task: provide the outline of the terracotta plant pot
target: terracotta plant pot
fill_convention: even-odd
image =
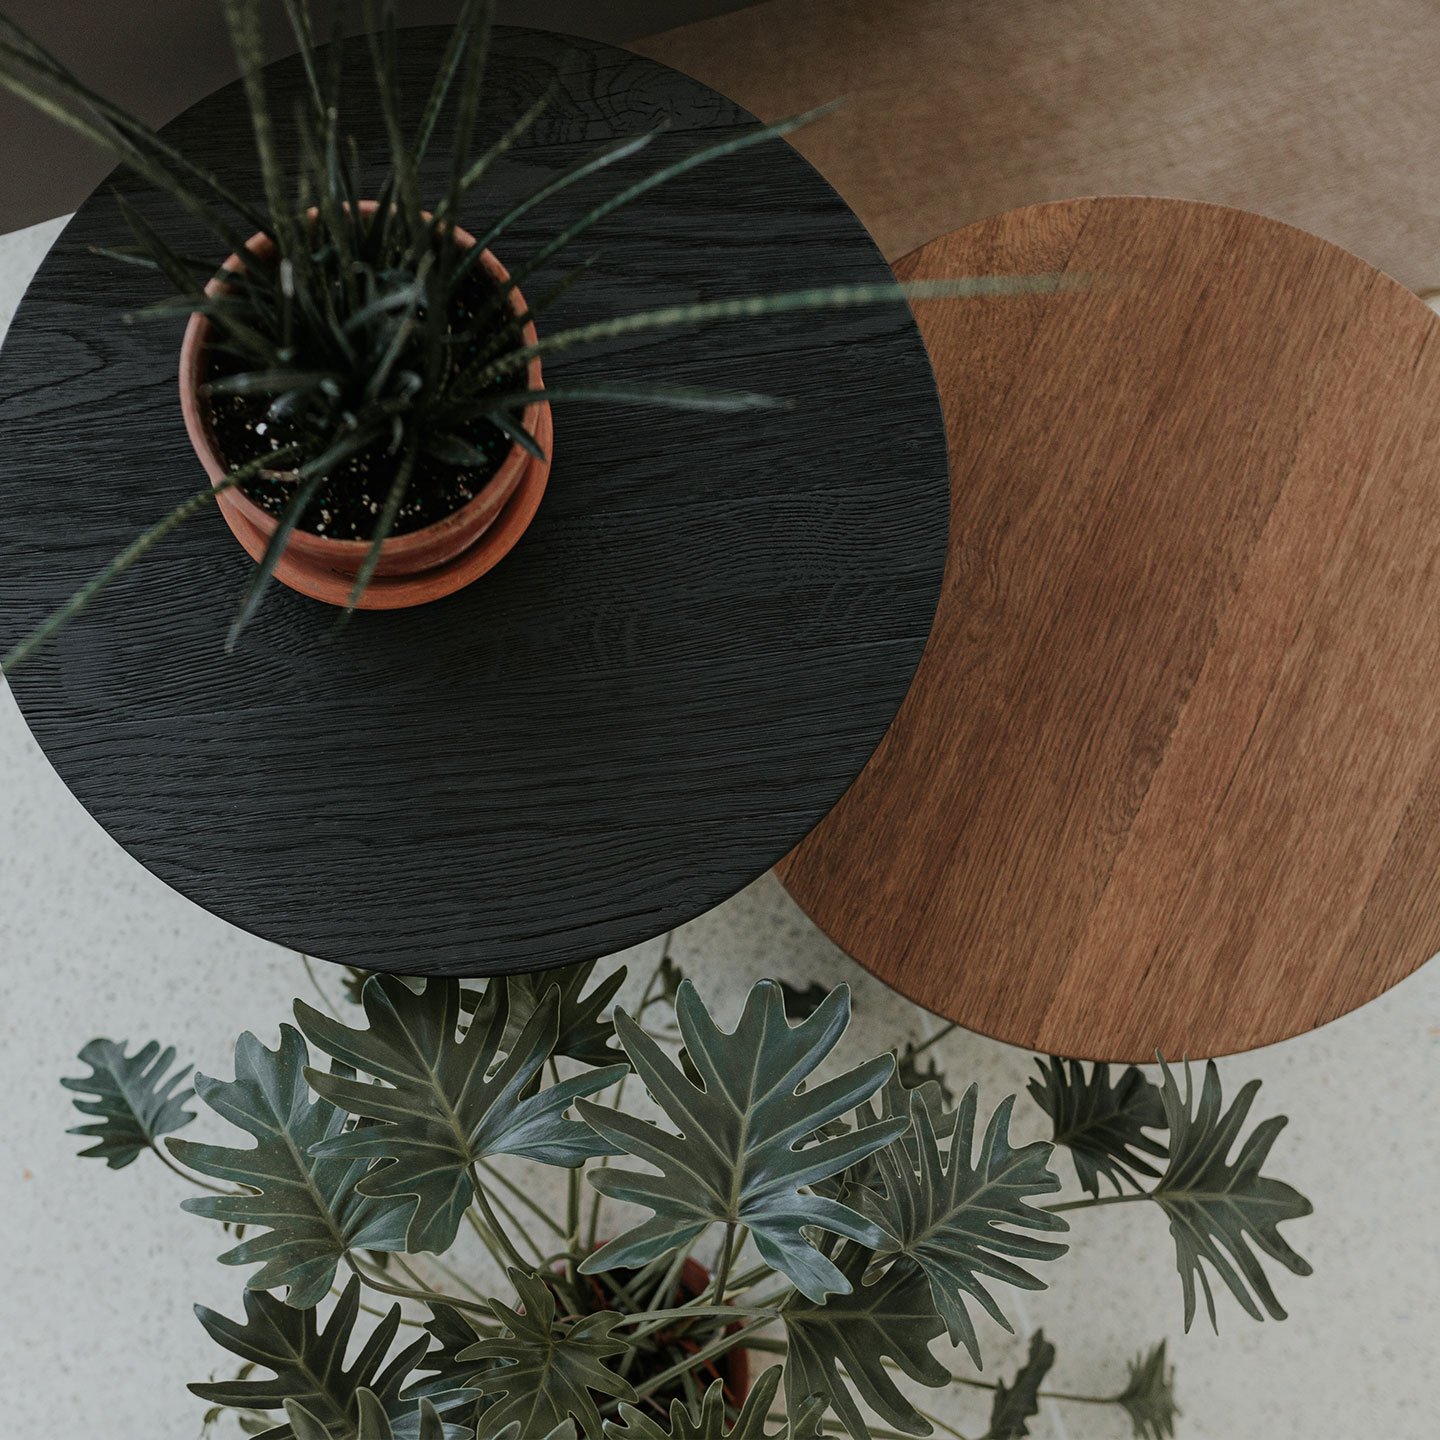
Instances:
[[[548,478],[554,432],[548,402],[530,402],[521,421],[547,455],[543,462],[515,445],[477,496],[446,517],[420,529],[384,540],[377,571],[359,605],[363,609],[394,609],[419,605],[453,593],[488,572],[515,545],[536,513]],[[370,545],[364,540],[339,540],[298,529],[292,533],[274,577],[301,594],[335,605],[347,605],[353,583]],[[201,393],[208,371],[211,321],[197,312],[189,318],[180,353],[180,395],[188,437],[213,485],[219,486],[231,468],[220,453]],[[260,560],[278,525],[275,517],[235,487],[219,493],[218,504],[228,527],[253,560]],[[479,261],[498,285],[507,282],[510,274],[488,249]],[[262,257],[274,252],[273,242],[262,231],[247,241],[246,251]],[[541,363],[537,356],[527,365],[526,389],[542,389]],[[509,305],[518,319],[527,307],[519,289],[510,291]],[[475,237],[455,226],[454,239],[463,250],[475,246]],[[223,270],[237,273],[245,262],[233,253],[224,263]],[[206,286],[207,295],[223,292],[225,281],[219,275]],[[537,341],[532,321],[521,331],[526,345]],[[373,215],[377,202],[361,201],[362,212]]]
[[[707,1366],[700,1378],[702,1392],[715,1377],[723,1380],[726,1400],[738,1408],[749,1394],[751,1382],[748,1352],[741,1349],[728,1352]],[[711,1271],[692,1258],[688,1258],[682,1268],[678,1288],[687,1299],[703,1295],[709,1286],[712,1278]],[[733,1333],[741,1327],[738,1322],[733,1326],[727,1326],[726,1333]],[[688,1345],[684,1348],[699,1349],[698,1345]]]

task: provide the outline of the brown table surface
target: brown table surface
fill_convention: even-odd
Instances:
[[[1013,207],[1084,194],[1160,194],[1213,200],[1276,216],[1345,246],[1417,290],[1440,284],[1440,12],[1433,0],[1059,0],[771,0],[646,39],[632,47],[694,75],[767,119],[846,96],[843,110],[792,138],[863,218],[891,261],[938,235]]]
[[[1120,1060],[1232,1053],[1306,1031],[1376,996],[1440,947],[1440,318],[1388,277],[1315,236],[1245,212],[1191,202],[1101,198],[1023,208],[939,239],[901,261],[903,277],[1062,269],[1094,278],[1084,290],[976,303],[926,302],[917,311],[944,396],[953,467],[950,559],[940,609],[915,685],[881,748],[839,805],[780,867],[784,883],[822,929],[881,978],[933,1011],[1006,1041],[1063,1054]]]

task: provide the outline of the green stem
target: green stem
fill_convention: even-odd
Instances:
[[[650,976],[636,1012],[637,1019],[644,1014],[670,953],[675,931],[670,931],[664,936],[660,957]],[[588,1234],[585,1248],[587,1253],[596,1250],[602,1194],[596,1189],[592,1197],[588,1227]],[[618,1109],[629,1075],[628,1071],[617,1084],[613,1103]],[[607,1168],[610,1157],[603,1157],[600,1161],[598,1168]]]
[[[623,1317],[616,1322],[616,1326],[635,1324],[647,1325],[656,1321],[656,1328],[662,1328],[665,1322],[702,1317],[713,1317],[730,1319],[748,1317],[764,1318],[767,1322],[779,1319],[779,1312],[772,1307],[738,1307],[730,1305],[688,1305],[653,1311],[646,1311]]]
[[[1051,1213],[1057,1213],[1150,1199],[1150,1193],[1142,1191],[1134,1193],[1127,1193],[1101,1197],[1092,1197],[1040,1207]]]
[[[916,1413],[936,1427],[956,1440],[969,1440],[962,1432],[932,1412],[926,1411],[915,1405]]]
[[[457,1271],[443,1262],[438,1256],[431,1254],[425,1257],[428,1264],[432,1265],[449,1280],[481,1302],[485,1302],[489,1299],[484,1293]]]
[[[497,1239],[490,1229],[477,1217],[472,1209],[466,1208],[465,1218],[484,1245],[499,1268],[503,1271],[507,1268],[506,1257]]]
[[[371,1275],[361,1266],[353,1255],[346,1253],[345,1259],[350,1268],[366,1286],[378,1292],[404,1299],[408,1299],[428,1305],[443,1304],[481,1314],[492,1320],[493,1315],[488,1306],[429,1290],[399,1286]]]
[[[1036,1391],[1038,1398],[1049,1400],[1100,1405],[1112,1405],[1117,1403],[1118,1396],[1089,1396],[1043,1390]],[[995,1382],[988,1382],[972,1378],[952,1375],[951,1380],[952,1384],[993,1392],[999,1388]],[[898,1366],[887,1360],[886,1364],[900,1373]]]
[[[725,1225],[723,1240],[713,1279],[712,1298],[714,1306],[722,1306],[735,1254],[737,1226],[736,1221],[728,1221]]]
[[[509,1261],[515,1268],[528,1273],[530,1266],[508,1235],[492,1207],[489,1196],[481,1183],[477,1165],[470,1165],[470,1175],[476,1200],[486,1222]]]
[[[523,1205],[554,1233],[559,1239],[568,1239],[565,1231],[532,1195],[519,1186],[491,1162],[484,1160],[478,1162],[482,1171],[508,1191],[517,1202]]]
[[[536,1266],[543,1263],[544,1253],[543,1247],[529,1234],[524,1225],[514,1212],[497,1193],[491,1198],[500,1216],[525,1242],[533,1252]]]
[[[647,1380],[637,1388],[637,1398],[642,1398],[663,1388],[682,1374],[696,1371],[709,1361],[743,1346],[748,1336],[772,1323],[773,1315],[768,1313],[763,1317],[752,1321],[732,1333],[723,1334],[699,1350]]]
[[[362,1301],[357,1301],[359,1310],[374,1317],[382,1319],[388,1318],[388,1312],[367,1304]],[[402,1314],[399,1321],[401,1325],[424,1329],[424,1322]],[[332,1286],[330,1293],[332,1298],[339,1298],[343,1293],[338,1286]]]
[[[747,1289],[775,1273],[771,1267],[767,1265],[761,1264],[732,1277],[729,1287],[736,1293],[742,1293]]]
[[[166,1155],[159,1145],[151,1142],[150,1147],[159,1159],[162,1165],[180,1178],[197,1187],[217,1195],[230,1196],[242,1193],[214,1185],[184,1169]]]
[[[339,1014],[326,991],[320,983],[310,956],[305,954],[301,954],[302,964],[312,986],[325,1008],[334,1018],[339,1019]]]
[[[954,1023],[949,1023],[918,1045],[913,1047],[911,1051],[911,1056],[918,1056],[960,1027]]]

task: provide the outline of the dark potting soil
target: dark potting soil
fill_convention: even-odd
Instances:
[[[485,467],[463,468],[420,454],[391,534],[408,534],[445,518],[478,496],[513,448],[510,439],[492,423],[484,419],[456,427],[456,432],[485,454]],[[378,442],[348,459],[320,487],[297,528],[331,539],[368,540],[395,477],[400,454],[388,452],[387,442]],[[301,434],[292,423],[268,416],[273,396],[220,394],[206,397],[204,402],[218,451],[231,469],[294,442]],[[259,476],[239,487],[247,497],[278,519],[297,487],[292,478]],[[487,272],[475,267],[458,297],[451,322],[452,328],[493,300],[499,288]],[[213,379],[245,368],[226,354],[212,352],[207,378]],[[461,366],[472,356],[456,357]]]

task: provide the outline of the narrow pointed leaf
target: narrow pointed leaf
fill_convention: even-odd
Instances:
[[[247,1281],[251,1289],[266,1290],[288,1285],[287,1304],[305,1310],[327,1295],[341,1259],[354,1250],[403,1251],[410,1205],[402,1199],[377,1199],[360,1194],[356,1186],[368,1167],[365,1162],[317,1157],[311,1152],[318,1143],[340,1134],[347,1116],[335,1106],[311,1095],[304,1076],[309,1057],[302,1037],[290,1026],[282,1026],[279,1048],[269,1051],[250,1033],[242,1035],[235,1048],[235,1079],[229,1083],[197,1075],[200,1097],[210,1108],[257,1140],[253,1148],[235,1148],[177,1140],[170,1142],[171,1153],[202,1175],[246,1187],[244,1193],[187,1198],[181,1208],[212,1220],[264,1230],[221,1256],[221,1264],[261,1266]]]
[[[209,485],[192,495],[133,541],[110,561],[33,631],[19,641],[0,661],[0,674],[9,675],[92,603],[102,590],[130,568],[183,523],[211,506],[220,492],[240,484],[269,464],[282,462],[294,454],[293,448],[275,452],[273,456],[253,462],[233,472],[218,485]]]
[[[734,299],[667,306],[604,320],[543,336],[537,342],[512,351],[468,377],[471,390],[496,377],[523,369],[535,355],[548,355],[633,334],[731,320],[752,319],[788,313],[930,299],[995,297],[1036,293],[1050,293],[1088,283],[1086,276],[1037,275],[1033,276],[983,276],[918,281],[814,288]]]
[[[874,1094],[893,1071],[893,1057],[879,1057],[835,1079],[801,1090],[849,1026],[849,989],[839,986],[809,1019],[792,1028],[786,1021],[780,988],[769,980],[753,987],[736,1030],[727,1035],[714,1023],[693,985],[688,980],[679,986],[675,1011],[682,1036],[699,1081],[690,1079],[623,1010],[616,1015],[616,1030],[636,1072],[681,1135],[587,1102],[580,1113],[599,1134],[626,1153],[654,1167],[654,1175],[610,1166],[588,1176],[603,1195],[649,1208],[653,1217],[610,1241],[581,1265],[585,1273],[643,1265],[697,1236],[709,1223],[747,1224],[760,1256],[814,1301],[850,1283],[805,1232],[822,1229],[874,1247],[887,1238],[879,1226],[845,1204],[803,1190],[862,1160],[901,1134],[909,1121],[894,1118],[807,1145],[820,1129]]]
[[[75,1099],[75,1109],[96,1119],[73,1129],[67,1133],[93,1138],[95,1143],[79,1155],[104,1159],[110,1169],[125,1168],[147,1149],[156,1149],[159,1137],[180,1130],[196,1117],[185,1105],[196,1094],[193,1088],[178,1089],[191,1072],[189,1064],[168,1074],[175,1059],[175,1049],[150,1041],[128,1058],[123,1044],[103,1038],[90,1041],[79,1053],[78,1060],[91,1067],[92,1075],[82,1078],[62,1078],[61,1085],[90,1099]]]

